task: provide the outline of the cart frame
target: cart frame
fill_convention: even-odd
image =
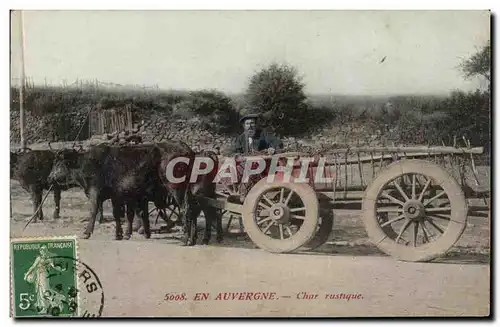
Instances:
[[[257,246],[270,252],[281,253],[293,252],[298,249],[311,250],[323,245],[332,233],[334,209],[361,210],[363,223],[370,239],[382,252],[404,261],[429,261],[446,253],[456,242],[465,230],[467,219],[469,215],[489,216],[488,192],[480,192],[471,187],[466,177],[467,173],[472,175],[477,185],[478,181],[474,155],[483,154],[483,147],[473,148],[469,146],[465,148],[448,147],[355,147],[344,149],[334,149],[315,155],[324,158],[326,170],[335,171],[335,180],[333,184],[320,187],[306,183],[282,182],[279,178],[270,184],[264,174],[256,182],[245,185],[243,194],[234,191],[239,185],[218,184],[218,198],[199,197],[200,202],[232,215],[241,215],[245,231]],[[269,156],[257,156],[268,160],[276,157],[296,160],[308,154],[293,152]],[[467,203],[468,198],[482,198],[485,205],[470,207]],[[288,194],[288,199],[300,203],[300,207],[289,206],[286,202]],[[359,183],[353,183],[353,176],[357,176]],[[243,161],[256,157],[246,156]]]

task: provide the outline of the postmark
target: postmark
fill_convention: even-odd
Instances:
[[[45,238],[24,238],[11,240],[11,306],[12,314],[15,318],[32,317],[101,317],[104,305],[104,292],[99,279],[93,270],[78,258],[78,249],[76,237],[49,237]]]

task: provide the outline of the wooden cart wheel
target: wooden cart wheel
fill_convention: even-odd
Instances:
[[[154,225],[156,226],[158,222],[159,218],[162,218],[166,225],[159,228],[158,232],[160,233],[169,232],[175,226],[182,226],[182,222],[179,217],[180,215],[178,205],[172,202],[167,205],[166,209],[160,209],[156,207],[149,211],[149,216],[156,214],[155,222]],[[144,233],[144,229],[142,221],[138,215],[134,219],[134,224],[133,231],[137,231],[140,235]],[[171,219],[176,216],[175,220]]]
[[[268,183],[266,177],[254,185],[245,199],[242,210],[242,214],[245,230],[254,243],[259,247],[270,252],[281,253],[291,252],[306,244],[315,236],[318,224],[318,218],[319,206],[317,197],[312,187],[304,183],[291,183],[276,182]],[[303,221],[299,225],[297,221]]]
[[[402,261],[429,261],[445,253],[455,244],[465,230],[467,217],[467,204],[463,191],[457,182],[441,167],[433,163],[422,160],[401,160],[390,165],[378,175],[376,179],[366,188],[363,204],[363,221],[369,237],[380,250]]]
[[[168,224],[166,225],[171,225],[172,227],[176,225],[182,225],[182,222],[180,218],[180,210],[177,204],[172,202],[167,206],[166,211],[164,208],[163,212],[163,216],[158,214],[156,218],[155,223],[155,225],[160,217]],[[175,220],[171,218],[175,217]]]
[[[333,209],[320,209],[320,217],[318,223],[318,227],[315,236],[302,248],[306,251],[311,251],[323,245],[328,239],[331,233],[333,228],[334,218]]]

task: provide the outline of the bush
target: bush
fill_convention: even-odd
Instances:
[[[384,118],[385,114],[375,119],[381,123],[389,124],[396,128],[398,133],[395,138],[403,143],[422,144],[441,144],[452,145],[455,137],[461,141],[463,136],[470,140],[472,146],[483,146],[489,149],[491,136],[490,129],[489,92],[482,92],[478,91],[466,93],[461,91],[457,91],[445,98],[432,98],[400,97],[392,101],[400,108],[399,118],[396,114],[391,118]],[[458,146],[465,146],[462,141]]]
[[[308,125],[307,118],[310,109],[305,103],[306,97],[303,90],[304,85],[298,76],[295,68],[285,65],[279,65],[275,63],[262,70],[251,77],[248,87],[245,93],[245,101],[248,108],[254,112],[261,113],[265,119],[274,129],[278,133],[284,135],[290,135],[302,132],[304,131],[304,127]]]
[[[489,149],[491,137],[490,123],[491,119],[490,108],[490,93],[477,91],[467,93],[459,91],[452,93],[450,97],[443,101],[441,105],[441,109],[448,114],[450,118],[448,124],[444,126],[446,130],[451,138],[455,135],[460,138],[464,136],[469,139],[472,146],[484,146]]]
[[[238,116],[231,99],[221,92],[204,90],[190,93],[187,99],[183,100],[174,107],[174,114],[179,117],[186,118],[191,118],[198,115],[204,123],[205,127],[218,133],[230,134],[236,131],[239,127]]]
[[[205,127],[218,133],[229,135],[237,133],[240,129],[239,124],[239,115],[235,110],[231,109],[226,111],[220,110],[216,110],[213,115],[208,117],[205,121],[206,122]]]
[[[307,134],[315,133],[319,129],[326,125],[328,125],[337,117],[337,112],[328,107],[320,106],[302,105],[299,107],[300,111],[297,114],[289,118],[290,119],[286,122],[290,130],[289,134],[296,136],[303,136]]]
[[[447,135],[448,131],[442,126],[448,124],[450,118],[443,112],[436,112],[432,114],[427,114],[419,110],[412,111],[407,111],[403,112],[395,123],[396,130],[398,134],[397,138],[401,144],[418,144],[441,145],[442,142],[447,139]]]

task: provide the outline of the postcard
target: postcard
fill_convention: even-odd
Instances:
[[[10,195],[10,313],[13,318],[202,317],[344,317],[489,317],[491,313],[491,160],[491,12],[487,10],[465,11],[270,10],[88,11],[11,10]]]

